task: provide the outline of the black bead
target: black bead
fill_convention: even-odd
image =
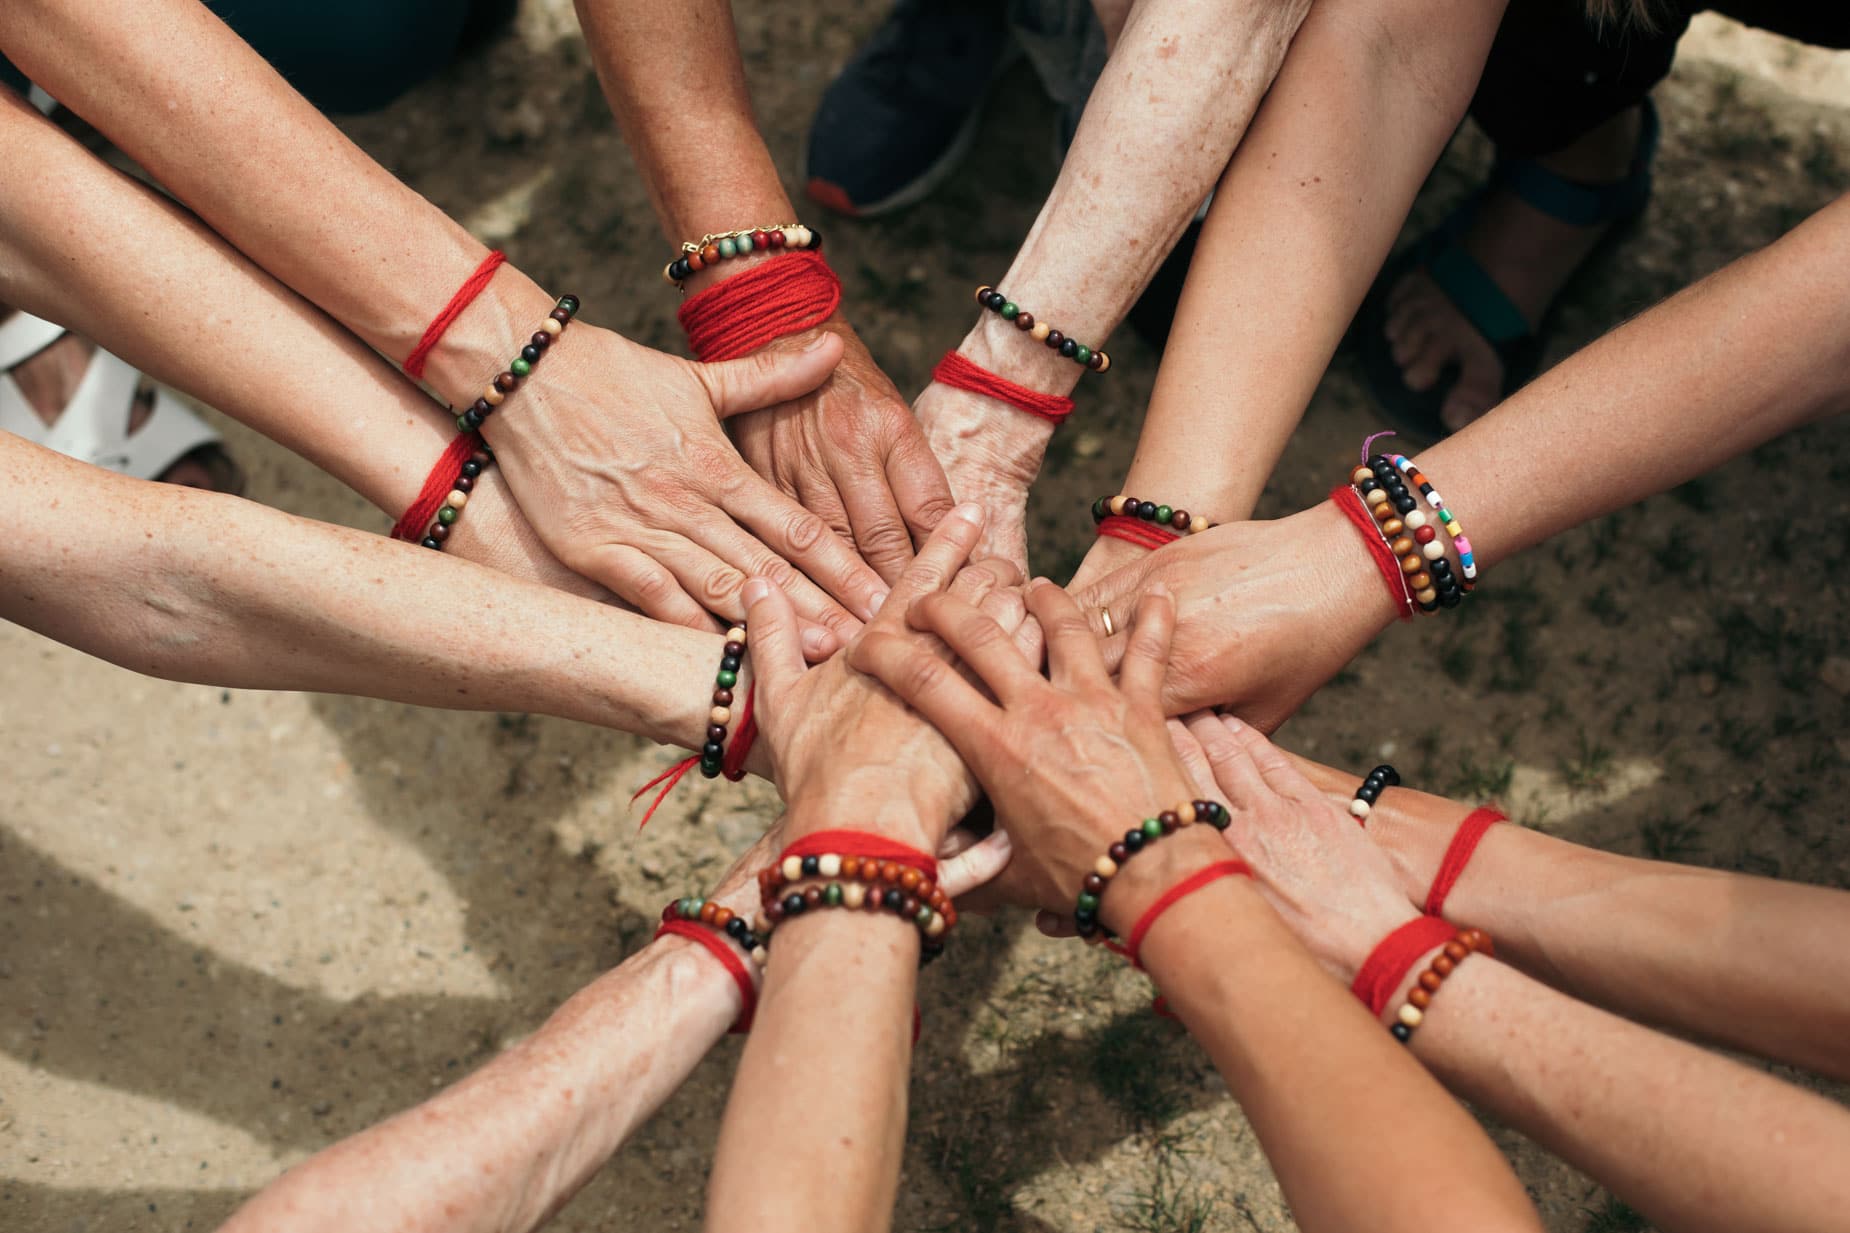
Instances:
[[[523,347],[520,353],[520,357],[531,364],[539,360],[541,353],[539,348],[530,343]]]
[[[739,940],[740,945],[749,952],[756,950],[761,943],[759,937],[748,928],[745,933]]]
[[[884,894],[882,901],[884,907],[888,910],[897,912],[901,906],[905,897],[902,891],[896,888],[890,888]]]
[[[1091,510],[1095,523],[1100,522],[1108,515],[1108,505],[1106,499],[1102,497],[1095,500],[1092,505]]]
[[[1381,486],[1377,480],[1373,479],[1365,479],[1357,487],[1361,493],[1366,494],[1378,490]]]
[[[783,900],[783,906],[786,916],[799,916],[806,910],[807,905],[802,895],[797,893],[792,893]]]
[[[478,398],[472,405],[470,409],[485,418],[493,412],[494,406],[484,398]],[[481,465],[475,463],[479,470]]]
[[[1417,502],[1410,497],[1400,497],[1395,500],[1395,504],[1397,511],[1403,515],[1412,511],[1417,508]]]
[[[810,251],[820,250],[822,246],[823,240],[821,232],[812,227],[810,229],[811,238]]]
[[[731,656],[727,656],[722,659],[720,667],[720,671],[732,672],[736,673],[740,670],[741,662],[738,657]]]
[[[422,547],[430,549],[441,550],[441,546],[440,542],[433,538],[427,536],[420,542]]]
[[[1429,562],[1427,569],[1436,578],[1441,579],[1450,578],[1452,574],[1452,568],[1448,559],[1442,556]]]
[[[472,461],[464,463],[461,470],[462,475],[473,478],[480,475],[483,467]]]
[[[700,769],[703,777],[710,779],[717,778],[721,771],[721,763],[717,760],[703,759],[700,764]]]
[[[735,916],[725,925],[725,932],[735,940],[742,941],[750,931],[749,925],[743,917]]]
[[[1059,354],[1067,358],[1071,358],[1075,356],[1079,345],[1072,338],[1067,338],[1062,343],[1059,349]]]
[[[710,724],[707,730],[707,741],[712,742],[723,742],[727,734],[727,726],[716,724]]]
[[[692,272],[685,257],[674,262],[670,270],[671,277],[677,282],[686,280]]]
[[[743,644],[738,642],[729,642],[724,645],[722,652],[723,656],[737,658],[743,655],[745,648]]]
[[[1380,787],[1365,783],[1355,794],[1356,798],[1364,801],[1372,806],[1378,799]]]
[[[1457,607],[1462,602],[1463,594],[1459,591],[1448,591],[1439,596],[1439,605],[1448,609]]]
[[[1060,351],[1067,340],[1060,330],[1051,330],[1044,341],[1044,345],[1053,350]]]
[[[1122,841],[1127,851],[1133,853],[1140,851],[1147,839],[1140,828],[1133,828],[1125,833]]]
[[[722,743],[718,741],[709,741],[703,745],[702,752],[703,760],[719,759],[723,756],[724,748]]]
[[[1431,483],[1422,482],[1417,485],[1420,493],[1430,499],[1434,491]]]
[[[1391,1026],[1390,1030],[1395,1039],[1401,1043],[1407,1044],[1413,1031],[1406,1024],[1397,1022]]]
[[[994,311],[1000,308],[1006,298],[992,288],[986,293],[983,306],[990,311]]]
[[[473,431],[479,428],[483,422],[481,417],[474,411],[470,410],[461,417],[466,430]]]
[[[819,857],[811,855],[800,858],[801,873],[805,876],[817,876],[819,872]]]
[[[1139,518],[1146,521],[1153,521],[1158,507],[1154,502],[1143,501],[1139,503],[1137,513]]]

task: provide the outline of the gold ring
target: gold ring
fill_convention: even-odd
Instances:
[[[1101,615],[1104,630],[1107,636],[1114,636],[1116,631],[1110,611],[1108,607],[1100,607],[1099,611]]]

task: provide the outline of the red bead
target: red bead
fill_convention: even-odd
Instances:
[[[440,543],[449,538],[451,527],[440,522],[433,521],[426,534]]]
[[[767,919],[774,925],[782,922],[786,918],[786,913],[781,901],[774,898],[769,902],[764,904],[763,909]]]
[[[1416,529],[1415,534],[1415,540],[1420,543],[1427,543],[1435,539],[1437,532],[1430,524]]]
[[[701,249],[701,256],[706,265],[714,265],[721,257],[720,252],[716,244],[708,244]]]
[[[478,450],[471,454],[470,460],[480,468],[486,468],[492,461],[492,456],[487,452]]]
[[[553,336],[542,330],[533,334],[528,342],[533,346],[543,351],[550,346]]]
[[[475,482],[471,477],[460,475],[453,482],[454,489],[466,493],[472,492]]]
[[[1187,512],[1178,509],[1173,512],[1169,524],[1178,531],[1186,531],[1190,524],[1190,516]]]
[[[707,740],[713,742],[722,742],[726,739],[727,729],[725,725],[711,724],[707,730]]]
[[[753,232],[750,238],[754,249],[762,251],[768,248],[770,243],[768,235],[763,230]]]
[[[1101,893],[1104,889],[1106,884],[1104,879],[1096,873],[1088,873],[1082,883],[1083,890],[1094,895]]]
[[[742,643],[728,641],[723,648],[723,655],[726,657],[739,657],[743,655],[745,649]]]
[[[1066,340],[1064,335],[1059,330],[1052,330],[1047,336],[1044,341],[1045,345],[1051,349],[1058,350]]]
[[[888,883],[896,883],[901,876],[902,868],[897,862],[888,861],[882,863],[879,870],[880,879]]]
[[[841,868],[841,876],[852,881],[858,879],[861,869],[861,858],[852,856],[843,857]]]
[[[1127,860],[1129,854],[1123,843],[1119,842],[1109,846],[1107,854],[1114,863],[1121,865]]]
[[[1035,320],[1031,313],[1024,312],[1019,312],[1015,320],[1015,324],[1019,330],[1027,331],[1032,330]]]
[[[518,379],[513,373],[504,371],[496,376],[493,381],[494,388],[504,394],[512,392],[518,386]]]
[[[822,889],[811,885],[803,891],[803,898],[807,907],[812,909],[821,905],[823,896]]]
[[[666,922],[676,918],[678,907],[678,901],[672,901],[662,909],[661,919]]]
[[[697,272],[705,268],[706,263],[699,252],[693,252],[685,254],[684,259],[690,272]]]
[[[700,922],[711,924],[718,910],[718,905],[708,900],[702,907],[699,914]]]
[[[922,879],[918,870],[908,867],[901,870],[899,875],[898,882],[903,889],[909,892],[916,891]]]
[[[901,916],[909,919],[916,916],[921,906],[917,897],[907,896],[902,899],[899,911]]]
[[[721,688],[715,691],[713,697],[713,706],[731,707],[733,700],[733,693],[731,689]]]
[[[781,229],[767,232],[767,240],[770,248],[784,248],[787,243],[787,237]]]

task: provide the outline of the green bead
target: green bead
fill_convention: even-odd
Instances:
[[[1019,315],[1020,309],[1013,301],[1005,301],[999,310],[999,314],[1006,320],[1013,320]]]
[[[1455,521],[1449,509],[1442,508],[1437,511],[1438,516],[1442,522],[1449,525]]]
[[[733,238],[722,238],[717,243],[717,248],[721,258],[730,258],[735,256],[737,252]]]
[[[580,305],[579,299],[572,295],[564,295],[558,299],[555,306],[562,309],[571,314],[575,314]]]
[[[1076,906],[1078,910],[1088,912],[1095,912],[1099,906],[1100,900],[1097,895],[1087,892],[1082,892],[1077,899]]]
[[[525,377],[531,372],[532,364],[525,359],[516,357],[509,365],[509,371],[518,377]]]
[[[829,906],[840,906],[843,900],[843,890],[840,884],[831,883],[824,888],[823,895],[823,902]]]
[[[464,432],[471,431],[466,421],[466,416],[458,416],[456,419],[456,424],[459,431]]]
[[[691,918],[697,918],[703,907],[705,902],[703,898],[694,895],[686,900],[686,910],[685,915]]]
[[[1167,505],[1159,505],[1155,512],[1155,521],[1160,524],[1169,524],[1174,512],[1173,508]]]
[[[1092,354],[1091,349],[1083,345],[1078,345],[1074,357],[1073,357],[1078,364],[1083,365],[1087,364]]]
[[[437,519],[440,523],[447,526],[453,524],[458,516],[458,511],[453,507],[446,505],[437,510]]]
[[[722,671],[717,674],[716,680],[719,687],[729,689],[735,686],[737,682],[737,674],[732,671]]]
[[[1141,829],[1148,838],[1155,839],[1162,837],[1163,832],[1160,820],[1156,818],[1148,818],[1143,821]]]
[[[914,917],[914,921],[921,929],[929,926],[934,911],[927,905],[922,905]]]

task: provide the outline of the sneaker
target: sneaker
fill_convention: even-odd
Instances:
[[[970,149],[989,89],[1014,57],[1004,6],[992,0],[899,0],[890,16],[825,91],[810,131],[806,160],[808,197],[837,213],[871,218],[920,201],[945,180]]]

